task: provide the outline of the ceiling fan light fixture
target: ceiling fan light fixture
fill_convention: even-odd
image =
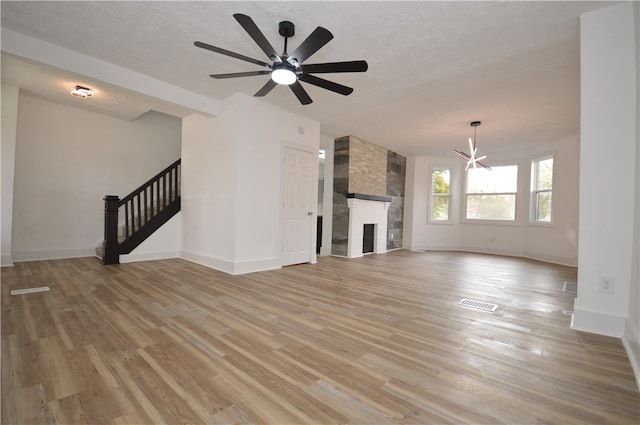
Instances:
[[[297,77],[294,71],[290,69],[287,65],[283,64],[276,64],[273,66],[273,70],[271,74],[271,79],[278,84],[285,85],[291,85],[297,81]]]
[[[89,88],[77,85],[76,85],[74,90],[71,91],[70,94],[75,97],[82,99],[93,96],[94,92]]]

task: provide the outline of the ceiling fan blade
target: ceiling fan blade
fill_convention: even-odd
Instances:
[[[299,69],[304,73],[330,73],[353,72],[365,72],[368,68],[367,62],[363,60],[359,60],[353,61],[327,63],[301,65]]]
[[[349,87],[330,81],[311,75],[306,74],[302,74],[298,76],[299,80],[300,80],[319,87],[341,94],[346,96],[353,92],[353,88]]]
[[[271,65],[267,63],[256,59],[255,59],[224,49],[208,44],[199,41],[195,41],[194,44],[195,46],[218,53],[242,60],[262,66],[266,66],[267,67]]]
[[[211,74],[210,77],[217,79],[222,79],[242,77],[246,77],[262,75],[269,74],[271,73],[271,71],[263,70],[261,71],[240,72],[236,73],[216,74]]]
[[[263,34],[252,19],[246,15],[237,13],[233,15],[234,17],[256,43],[270,59],[278,62],[282,62],[282,60],[276,51]]]
[[[323,27],[317,27],[289,56],[287,60],[292,63],[294,58],[298,65],[311,56],[332,39],[333,39],[332,33]]]
[[[300,102],[301,104],[305,105],[309,104],[313,102],[306,91],[300,84],[297,80],[296,82],[295,82],[289,86]]]
[[[264,96],[267,94],[276,86],[278,85],[276,82],[271,79],[269,79],[265,85],[257,92],[253,96],[260,97]]]

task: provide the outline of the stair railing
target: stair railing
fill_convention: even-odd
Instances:
[[[103,198],[105,202],[105,232],[102,257],[103,264],[119,264],[119,254],[128,254],[180,210],[181,159],[179,159],[122,199],[113,195],[108,195]],[[123,226],[119,236],[119,226]]]

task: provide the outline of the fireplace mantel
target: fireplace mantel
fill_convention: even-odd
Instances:
[[[357,193],[348,193],[347,195],[347,199],[358,199],[371,201],[384,202],[391,202],[392,198],[388,196],[371,195],[367,194]]]

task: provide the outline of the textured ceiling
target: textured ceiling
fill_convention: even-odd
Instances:
[[[346,97],[303,83],[315,103],[303,107],[287,87],[276,87],[263,101],[320,121],[323,134],[334,137],[353,135],[406,155],[451,155],[452,148],[466,149],[466,139],[473,133],[469,121],[481,120],[483,124],[478,129],[478,147],[485,153],[523,149],[579,133],[579,14],[612,4],[608,2],[382,2],[270,2],[19,2],[1,1],[2,28],[87,55],[210,98],[223,99],[238,91],[252,95],[266,83],[267,76],[220,80],[211,79],[208,74],[260,70],[258,66],[194,47],[193,41],[198,40],[262,60],[264,55],[232,16],[235,12],[250,15],[277,51],[283,50],[283,39],[278,34],[278,21],[287,20],[296,23],[296,34],[289,41],[290,52],[319,25],[333,32],[334,39],[304,63],[314,63],[364,59],[370,64],[367,73],[322,75],[327,79],[355,88],[353,94]],[[151,109],[181,117],[191,112],[187,109],[103,82],[90,75],[81,75],[2,53],[2,81],[20,86],[26,93],[130,120]],[[91,101],[77,101],[67,94],[73,85],[84,83],[100,92]]]

